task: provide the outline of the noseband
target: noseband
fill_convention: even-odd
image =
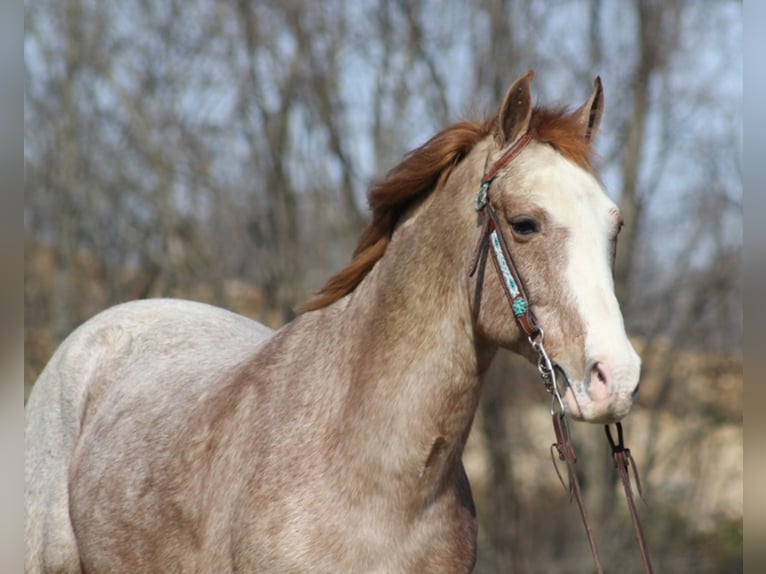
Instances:
[[[483,277],[483,269],[489,252],[517,324],[526,335],[530,344],[538,356],[537,366],[545,388],[552,395],[551,412],[556,440],[550,447],[554,467],[563,485],[563,480],[557,466],[554,451],[558,454],[559,460],[566,462],[570,496],[576,499],[589,542],[597,572],[603,574],[603,568],[601,564],[593,532],[585,507],[575,469],[576,457],[570,434],[563,401],[558,389],[556,377],[557,370],[569,385],[566,374],[548,355],[544,347],[544,332],[538,323],[531,308],[525,288],[514,262],[499,223],[498,217],[490,201],[489,192],[491,184],[497,176],[526,146],[532,139],[530,132],[526,132],[505,152],[483,176],[479,190],[474,200],[474,208],[479,215],[481,230],[469,264],[468,275],[473,277],[481,261],[482,270],[478,276]],[[635,463],[628,449],[624,446],[622,425],[617,421],[618,443],[613,440],[609,425],[604,425],[611,449],[614,465],[622,481],[646,573],[652,574],[653,570],[647,546],[632,494],[629,469],[632,468],[639,492],[642,497],[640,481]],[[477,285],[477,294],[481,287]]]

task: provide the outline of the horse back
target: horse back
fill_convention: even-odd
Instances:
[[[249,319],[209,305],[177,300],[158,299],[126,303],[103,312],[83,324],[61,344],[33,388],[26,407],[25,445],[25,568],[27,572],[52,571],[79,572],[81,564],[70,508],[71,480],[78,447],[90,431],[93,424],[108,424],[115,417],[140,414],[127,412],[139,397],[153,405],[152,411],[167,409],[167,416],[172,416],[174,402],[180,398],[203,395],[211,390],[222,375],[246,361],[271,334],[269,329]],[[124,445],[111,445],[115,450]]]

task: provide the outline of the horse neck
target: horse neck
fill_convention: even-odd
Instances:
[[[481,376],[491,360],[495,350],[478,343],[474,334],[464,260],[474,237],[460,237],[456,230],[469,228],[454,221],[459,209],[439,205],[437,198],[429,198],[396,231],[384,256],[353,293],[326,310],[326,315],[342,325],[349,351],[346,367],[351,383],[342,417],[349,453],[370,453],[365,466],[374,468],[375,462],[387,465],[381,472],[397,475],[403,480],[444,479],[457,467],[478,404]],[[436,192],[453,202],[458,195],[455,190],[443,189]],[[372,460],[376,455],[387,460]]]

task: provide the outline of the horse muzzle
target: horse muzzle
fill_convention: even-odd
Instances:
[[[582,376],[575,379],[570,378],[566,369],[561,367],[557,369],[564,374],[564,393],[562,398],[566,411],[573,419],[586,422],[602,424],[615,423],[627,415],[630,411],[638,391],[640,383],[640,358],[633,352],[621,361],[610,358],[589,361]]]

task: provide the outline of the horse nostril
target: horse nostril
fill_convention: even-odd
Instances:
[[[640,380],[636,385],[631,394],[632,398],[635,398],[637,395],[639,391],[640,385]]]
[[[592,367],[593,374],[595,374],[598,381],[605,385],[607,384],[607,378],[599,363],[597,363]]]
[[[588,386],[588,393],[592,401],[603,403],[610,402],[612,399],[613,389],[611,389],[610,372],[607,366],[597,362],[593,362],[590,368]]]

